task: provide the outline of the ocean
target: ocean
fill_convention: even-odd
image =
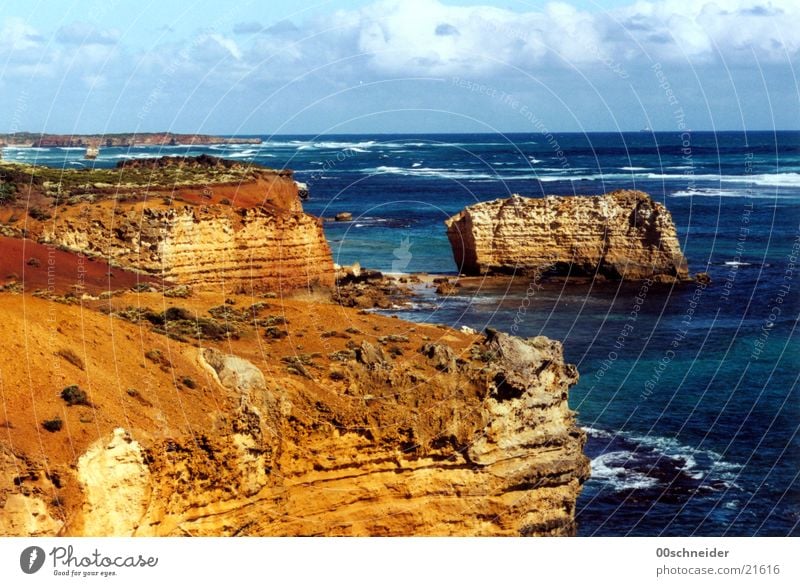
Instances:
[[[478,291],[443,298],[422,287],[412,307],[389,311],[407,320],[506,330],[517,322],[519,336],[545,335],[563,342],[566,359],[576,364],[582,377],[570,393],[570,403],[588,434],[587,453],[592,460],[592,473],[576,506],[580,536],[668,535],[800,535],[799,338],[796,329],[800,304],[800,141],[799,132],[639,133],[421,135],[263,136],[261,145],[104,148],[96,162],[83,161],[81,149],[4,149],[4,159],[72,168],[112,166],[124,158],[206,153],[295,171],[297,180],[308,183],[311,197],[303,206],[312,214],[328,217],[350,211],[354,221],[324,224],[335,261],[393,272],[457,273],[442,221],[469,204],[519,193],[526,196],[598,194],[622,188],[644,190],[671,211],[692,273],[709,272],[713,284],[643,289],[637,285],[541,286],[537,283],[481,287]]]

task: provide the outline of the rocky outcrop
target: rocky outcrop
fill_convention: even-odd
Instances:
[[[364,341],[347,368],[352,390],[366,397],[355,409],[343,402],[289,389],[274,397],[250,365],[236,357],[202,353],[219,375],[219,383],[251,404],[253,390],[261,390],[262,401],[246,409],[251,431],[236,430],[234,442],[210,441],[200,451],[187,443],[169,453],[154,449],[153,486],[155,503],[137,529],[136,535],[190,534],[315,535],[570,535],[575,532],[574,509],[581,484],[588,475],[588,462],[582,451],[584,436],[567,405],[567,389],[578,380],[575,368],[563,362],[560,344],[541,337],[527,341],[494,332],[473,348],[480,365],[461,360],[445,345],[423,347],[418,355],[439,370],[442,356],[447,356],[452,377],[438,377],[419,385],[407,380],[413,369]],[[399,395],[393,400],[365,399],[392,387]],[[214,470],[213,461],[229,462],[223,469]],[[188,482],[176,483],[173,476],[179,471]],[[208,490],[209,483],[224,489]]]
[[[64,523],[46,502],[53,499],[51,478],[59,478],[56,473],[36,464],[32,460],[14,452],[0,441],[0,536],[44,536],[58,534]],[[14,491],[3,490],[4,487],[15,487]]]
[[[567,402],[569,389],[577,380],[576,368],[564,362],[560,344],[542,337],[524,340],[493,331],[481,336],[423,324],[405,324],[396,320],[329,305],[283,299],[281,317],[292,334],[279,340],[254,342],[255,331],[242,322],[241,338],[197,346],[158,335],[137,324],[115,319],[111,336],[107,317],[85,306],[59,305],[59,330],[28,320],[27,342],[46,349],[47,335],[57,335],[56,347],[80,347],[83,369],[44,359],[29,373],[15,361],[0,359],[10,416],[0,437],[0,451],[14,447],[0,476],[0,527],[6,534],[121,535],[570,535],[575,533],[575,503],[589,469],[583,451],[584,437]],[[259,329],[275,320],[275,307],[249,306],[247,296],[234,296],[232,308],[242,307]],[[91,388],[91,406],[66,406],[56,390],[71,382]],[[103,301],[113,308],[165,303],[160,293],[130,293]],[[22,312],[0,309],[0,334],[23,322]],[[26,315],[45,314],[46,301],[27,296]],[[63,429],[44,432],[40,421],[58,414],[63,418]],[[310,336],[310,330],[344,322],[349,326]],[[38,415],[32,415],[30,385],[43,390],[34,398]],[[201,316],[200,295],[186,300]],[[16,355],[23,342],[11,341],[7,353]],[[291,337],[306,331],[300,350]]]
[[[185,206],[179,209],[162,209],[146,207],[135,207],[122,214],[113,209],[88,206],[79,217],[60,217],[43,227],[43,241],[94,256],[99,256],[125,268],[132,268],[182,284],[210,286],[227,285],[231,290],[284,292],[318,285],[328,287],[333,285],[333,265],[330,251],[319,220],[307,214],[264,207],[259,208],[233,209],[220,206]]]
[[[128,147],[136,145],[177,145],[242,144],[260,144],[263,140],[256,138],[224,137],[209,135],[175,134],[168,132],[160,133],[119,133],[108,136],[104,135],[60,135],[25,133],[17,133],[13,135],[0,135],[0,137],[7,137],[12,144],[24,144],[36,147],[81,147],[89,144],[110,147]]]
[[[570,535],[575,532],[574,507],[582,482],[588,475],[588,461],[582,452],[584,437],[567,405],[567,389],[578,380],[575,368],[563,362],[560,344],[542,337],[526,341],[493,331],[471,349],[480,364],[457,358],[448,345],[429,345],[421,349],[418,356],[440,370],[445,355],[450,377],[437,377],[424,384],[424,399],[408,377],[412,369],[365,342],[347,366],[351,386],[378,394],[392,388],[403,398],[364,401],[355,409],[341,401],[288,387],[276,395],[255,366],[244,359],[212,350],[200,351],[200,360],[215,373],[217,384],[240,399],[228,435],[151,450],[148,475],[136,474],[135,481],[149,477],[150,507],[116,507],[110,498],[107,514],[116,524],[106,526],[107,534],[128,533],[134,523],[136,535],[450,535]],[[119,518],[129,512],[134,517],[123,523]]]
[[[114,266],[188,285],[223,286],[228,290],[286,292],[334,284],[333,263],[320,220],[303,212],[297,185],[290,170],[274,170],[204,155],[193,157],[165,157],[120,162],[117,169],[59,170],[20,164],[0,164],[0,178],[11,185],[9,195],[0,206],[0,213],[17,236],[24,234],[32,240],[107,261]],[[113,271],[105,279],[113,287]]]
[[[133,535],[145,513],[150,496],[151,487],[150,476],[141,445],[132,439],[124,429],[116,428],[109,440],[101,439],[86,451],[78,460],[77,475],[85,496],[82,514],[83,527],[80,534],[88,536],[105,536],[109,535],[128,536]]]
[[[644,193],[637,191],[619,191],[600,196],[587,196],[528,198],[517,196],[476,204],[468,207],[445,222],[454,257],[461,273],[468,275],[528,273],[567,275],[637,280],[649,279],[670,282],[688,279],[687,263],[681,251],[674,223],[668,210]]]

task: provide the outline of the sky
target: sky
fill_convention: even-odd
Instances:
[[[277,134],[598,131],[629,131],[647,128],[664,131],[800,129],[800,84],[796,67],[800,51],[800,0],[577,0],[556,2],[527,0],[398,0],[256,1],[103,0],[0,2],[0,133],[23,131],[73,134],[164,131],[227,134]]]

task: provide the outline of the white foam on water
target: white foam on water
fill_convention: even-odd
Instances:
[[[591,478],[606,482],[616,491],[652,488],[658,484],[658,480],[640,472],[628,470],[625,465],[630,463],[635,458],[635,454],[625,450],[601,454],[591,461]]]
[[[700,189],[692,189],[678,190],[668,195],[671,197],[745,197],[745,194],[739,194],[731,190],[702,188]]]
[[[582,429],[589,435],[594,437],[607,438],[611,438],[615,436],[612,432],[591,427],[587,426],[583,426]]]
[[[229,153],[226,156],[226,158],[236,159],[243,158],[251,158],[257,155],[258,151],[255,149],[250,149],[242,151]]]
[[[800,173],[791,173],[756,174],[750,175],[725,175],[703,174],[671,174],[645,173],[640,176],[645,179],[650,179],[670,181],[703,181],[724,183],[747,184],[751,184],[763,186],[800,186]]]
[[[681,471],[693,479],[700,481],[707,480],[712,483],[718,482],[727,487],[739,487],[733,481],[743,467],[739,464],[724,460],[722,455],[712,450],[705,450],[681,444],[677,439],[660,436],[643,436],[625,432],[617,432],[589,427],[582,427],[587,434],[595,438],[610,439],[617,438],[654,451],[660,456],[672,460]],[[623,464],[632,464],[636,458],[647,454],[639,454],[625,450],[602,454],[592,461],[592,477],[602,480],[609,480],[603,466],[609,468],[609,462],[616,463],[614,474],[618,474],[616,468],[624,468]],[[636,481],[641,480],[640,476],[646,476],[635,470],[626,470]],[[599,458],[601,466],[601,474],[596,476],[594,466]],[[629,456],[623,461],[619,456],[623,452]],[[610,454],[617,454],[613,457],[602,459]],[[618,490],[627,490],[616,488],[615,482],[610,483]]]
[[[275,142],[266,143],[273,147],[279,144],[296,147],[299,150],[349,150],[359,152],[368,152],[368,149],[377,146],[386,146],[391,143],[381,144],[371,140],[366,141],[347,142],[341,141],[318,141],[314,142],[306,141],[292,141],[289,143],[273,143]]]
[[[727,189],[699,188],[695,189],[681,190],[668,194],[668,197],[675,198],[691,197],[726,198],[741,198],[754,199],[777,200],[797,199],[798,195],[770,193],[754,193],[747,191]]]
[[[410,176],[446,179],[462,179],[466,180],[477,179],[494,179],[498,176],[481,173],[477,173],[464,169],[456,169],[433,168],[428,167],[406,168],[391,166],[380,166],[372,169],[365,169],[364,172],[375,174],[392,174],[404,176]]]

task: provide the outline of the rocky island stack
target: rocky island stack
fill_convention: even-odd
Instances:
[[[651,279],[662,283],[689,280],[687,263],[681,250],[673,220],[668,210],[644,192],[625,190],[598,196],[583,196],[527,198],[516,195],[509,198],[475,204],[446,220],[447,233],[459,271],[467,275],[498,274],[532,274],[586,277],[602,277],[613,280],[636,280]]]

